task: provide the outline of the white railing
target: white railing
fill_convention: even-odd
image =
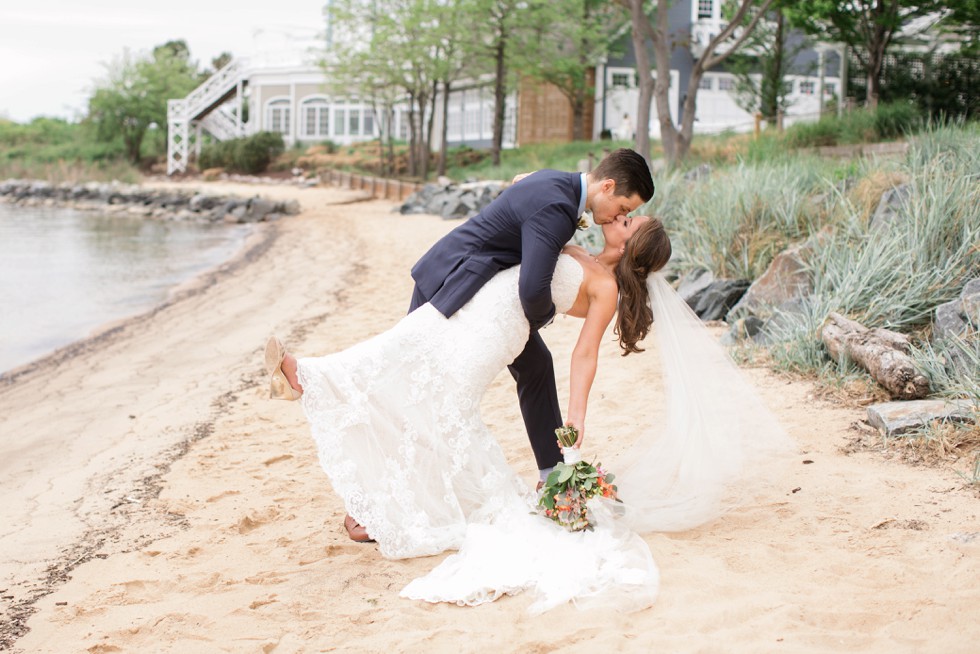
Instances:
[[[168,144],[167,171],[168,175],[186,170],[191,147],[192,127],[200,126],[219,140],[233,139],[244,135],[245,128],[241,121],[214,105],[233,91],[240,93],[248,73],[248,61],[243,59],[234,59],[183,98],[168,100]]]
[[[197,113],[207,108],[235,87],[246,71],[247,67],[247,61],[242,59],[234,59],[186,96],[183,100],[189,113]]]
[[[205,115],[200,121],[200,126],[219,140],[228,140],[241,137],[243,131],[239,122],[220,107],[219,108]]]

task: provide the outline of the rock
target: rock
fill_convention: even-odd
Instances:
[[[974,423],[975,419],[971,410],[972,403],[966,400],[957,400],[947,401],[939,399],[931,400],[897,401],[872,405],[867,408],[868,422],[883,432],[885,436],[896,436],[926,425],[932,421],[939,420],[967,423]]]
[[[683,175],[683,179],[687,181],[696,181],[709,178],[713,168],[709,164],[704,163],[689,171]]]
[[[275,211],[276,203],[260,197],[253,197],[247,201],[245,208],[246,210],[241,220],[246,223],[259,222],[263,220],[266,215]]]
[[[711,271],[703,268],[699,268],[691,271],[683,276],[677,288],[678,295],[693,309],[701,295],[714,280],[714,276]]]
[[[300,203],[296,200],[290,200],[284,203],[282,210],[286,215],[297,215],[301,212],[301,208]]]
[[[503,182],[473,182],[459,185],[428,184],[408,198],[398,210],[403,214],[426,214],[439,215],[446,219],[456,219],[471,216],[478,212],[495,198],[503,188]]]
[[[976,278],[968,282],[964,287],[960,295],[961,309],[961,314],[964,319],[971,323],[974,329],[980,330],[980,278]]]
[[[745,294],[732,309],[730,319],[747,314],[755,313],[764,307],[778,306],[791,300],[809,295],[813,288],[813,280],[805,261],[805,256],[811,249],[808,243],[788,248],[776,255],[765,272],[751,284]]]
[[[753,342],[763,346],[783,341],[784,334],[791,332],[802,316],[806,315],[806,306],[802,297],[784,303],[774,309],[772,314],[765,322],[762,329],[752,337]]]
[[[748,339],[753,339],[756,335],[760,333],[764,325],[764,321],[756,316],[751,315],[736,320],[728,331],[724,334],[720,340],[721,344],[727,346],[731,346]]]
[[[958,300],[947,302],[936,307],[933,325],[933,338],[937,340],[949,339],[952,336],[960,336],[966,329],[967,323],[963,318],[961,314],[962,301]]]
[[[750,280],[718,280],[711,284],[698,299],[697,303],[694,307],[694,311],[703,321],[722,320],[743,295],[750,285]]]
[[[188,207],[191,211],[198,212],[208,211],[212,209],[220,203],[222,199],[202,194],[195,194],[188,202]]]
[[[885,229],[898,218],[901,211],[908,202],[911,195],[911,186],[904,184],[899,186],[889,189],[882,194],[877,207],[869,223],[869,227],[872,231],[876,230]]]

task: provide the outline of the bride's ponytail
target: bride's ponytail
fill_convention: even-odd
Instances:
[[[671,244],[660,218],[652,217],[642,224],[626,243],[625,250],[616,268],[620,297],[615,331],[624,355],[644,351],[636,344],[647,336],[654,316],[650,307],[646,276],[665,267],[671,255]]]

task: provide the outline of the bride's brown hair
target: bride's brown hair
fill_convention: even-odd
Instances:
[[[626,243],[624,253],[617,265],[615,274],[619,287],[620,298],[615,329],[624,356],[644,351],[636,344],[647,336],[653,321],[646,276],[663,268],[670,258],[672,252],[670,240],[659,217],[651,217],[649,221],[642,224]]]

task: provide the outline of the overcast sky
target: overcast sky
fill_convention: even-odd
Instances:
[[[247,0],[168,0],[148,2],[130,0],[0,0],[0,116],[23,123],[39,115],[77,118],[83,113],[94,82],[105,75],[105,65],[128,49],[134,53],[151,51],[153,47],[169,40],[184,39],[188,44],[193,59],[205,65],[224,50],[240,57],[313,39],[325,29],[321,11],[327,0],[276,0],[269,2],[251,2]]]

